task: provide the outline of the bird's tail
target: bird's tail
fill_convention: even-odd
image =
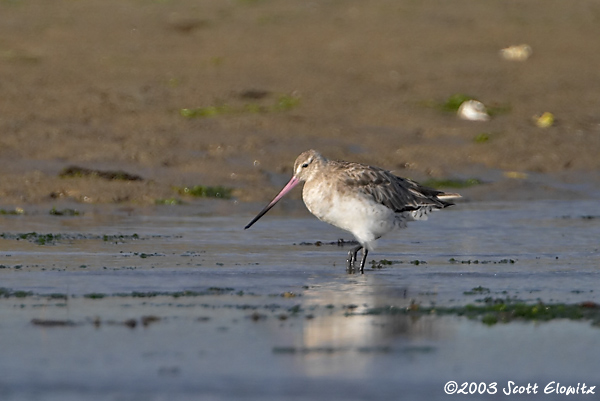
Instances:
[[[437,198],[441,200],[448,200],[462,198],[462,197],[460,194],[456,193],[441,193],[437,195]]]
[[[462,197],[460,194],[456,193],[440,193],[435,197],[442,203],[444,208],[455,204],[451,201]]]

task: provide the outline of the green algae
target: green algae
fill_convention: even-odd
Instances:
[[[60,210],[56,209],[56,207],[53,207],[49,212],[50,215],[57,216],[79,216],[83,213],[80,212],[75,209],[67,208]]]
[[[193,197],[210,198],[231,199],[233,190],[234,189],[221,186],[212,186],[196,185],[194,186],[177,188],[178,193],[182,195],[192,196]]]
[[[61,234],[51,234],[53,233],[42,234],[34,232],[30,232],[28,233],[24,233],[14,234],[4,233],[0,234],[0,238],[7,239],[22,240],[26,240],[33,243],[40,245],[46,245],[53,244],[64,238]]]
[[[93,299],[102,299],[106,297],[108,295],[101,293],[91,293],[87,294],[84,294],[84,298]]]
[[[12,210],[2,209],[0,209],[0,215],[8,215],[15,216],[24,215],[25,213],[24,209],[18,207]]]
[[[63,169],[59,174],[59,178],[99,178],[111,181],[142,181],[144,180],[140,175],[131,174],[121,170],[105,170],[91,169],[78,166],[70,166]]]
[[[382,269],[390,266],[396,264],[401,264],[405,263],[404,261],[392,260],[382,259],[378,261],[374,260],[371,261],[371,268],[374,269]],[[427,264],[427,262],[423,260],[412,260],[407,263],[409,263],[418,266],[418,265]]]
[[[180,199],[176,198],[168,198],[164,199],[156,199],[154,203],[157,205],[166,205],[171,206],[178,205],[182,205],[186,202],[184,202]]]
[[[473,288],[472,290],[463,292],[464,295],[471,295],[486,294],[490,293],[490,290],[491,289],[480,286]]]
[[[461,263],[459,264],[513,264],[517,262],[513,259],[502,259],[498,261],[486,260],[462,260],[458,260],[454,258],[450,258],[448,262],[455,264]]]
[[[115,242],[123,242],[127,240],[136,240],[141,239],[139,235],[135,233],[130,235],[121,234],[109,235],[80,234],[58,233],[46,233],[29,232],[25,233],[0,233],[0,239],[15,240],[19,241],[24,240],[40,245],[54,245],[60,242],[78,240],[102,240],[106,242],[110,241]],[[152,237],[162,237],[156,235]]]
[[[33,292],[29,291],[15,290],[4,288],[0,288],[0,297],[3,298],[11,298],[9,297],[23,298],[28,297],[34,295]]]
[[[293,109],[300,104],[300,98],[296,96],[292,95],[281,95],[277,100],[277,101],[271,110],[274,111],[288,111]]]
[[[178,111],[182,117],[190,119],[195,118],[212,118],[220,116],[231,115],[261,114],[270,113],[286,112],[294,109],[300,105],[300,97],[293,94],[284,94],[279,96],[270,104],[262,104],[255,102],[244,103],[238,106],[234,106],[224,103],[219,102],[213,105],[191,108],[183,108]],[[243,92],[242,98],[261,99],[269,94],[254,96],[249,92]]]
[[[381,269],[390,266],[395,263],[403,263],[399,261],[391,261],[386,259],[382,259],[378,261],[374,260],[371,261],[371,268],[374,269]]]
[[[38,319],[36,318],[31,320],[31,322],[33,325],[45,327],[71,327],[76,325],[76,323],[70,320],[66,320],[44,319]]]
[[[227,287],[211,287],[201,291],[187,290],[168,292],[170,291],[134,291],[126,293],[113,293],[113,294],[94,292],[88,293],[81,295],[69,295],[61,293],[53,293],[47,294],[39,293],[35,293],[31,291],[15,290],[8,288],[4,288],[0,287],[0,298],[16,298],[35,297],[51,299],[58,299],[67,300],[70,298],[76,298],[80,297],[97,300],[108,298],[144,298],[167,297],[177,298],[222,295],[234,295],[241,296],[248,295],[250,296],[255,294],[242,291],[237,291],[233,288]]]
[[[486,132],[482,133],[480,133],[475,136],[473,140],[475,143],[484,144],[482,143],[487,143],[491,138],[491,134]]]
[[[161,296],[177,298],[186,297],[198,297],[203,296],[218,295],[233,294],[236,290],[233,288],[210,287],[203,291],[199,291],[187,290],[171,292],[161,291],[146,291],[148,292],[135,291],[128,293],[118,293],[111,295],[118,297],[149,298],[159,297]]]
[[[463,316],[472,319],[480,320],[483,324],[492,325],[499,323],[507,323],[515,321],[525,321],[544,322],[556,319],[581,320],[591,321],[594,326],[598,326],[600,322],[600,305],[590,302],[586,302],[574,304],[558,303],[547,303],[541,302],[530,304],[518,300],[486,298],[484,305],[478,305],[468,304],[463,306],[449,307],[439,307],[435,306],[425,307],[413,304],[409,307],[399,307],[392,305],[370,308],[363,312],[357,313],[347,311],[346,316],[361,315],[399,315],[416,316],[439,315]],[[488,290],[482,287],[482,291]]]

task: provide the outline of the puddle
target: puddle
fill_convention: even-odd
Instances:
[[[549,399],[543,388],[552,381],[575,386],[579,383],[600,386],[596,370],[600,354],[600,328],[596,319],[534,321],[515,318],[510,323],[484,324],[481,316],[470,318],[453,314],[418,313],[418,308],[456,308],[496,301],[574,305],[586,302],[592,309],[598,305],[600,214],[594,201],[542,201],[526,203],[467,203],[435,215],[381,241],[370,257],[380,262],[381,268],[365,268],[365,275],[346,275],[344,259],[349,248],[336,245],[338,238],[352,239],[346,234],[311,217],[268,216],[251,230],[242,230],[251,215],[197,216],[191,207],[164,208],[112,217],[98,212],[69,217],[34,215],[0,217],[4,235],[0,239],[0,310],[0,337],[5,340],[0,361],[0,398],[4,400],[92,400],[233,399],[260,400],[282,399],[313,400],[405,399],[445,399],[444,386],[447,381],[496,383],[499,394],[511,380],[521,385],[537,383],[541,389],[527,398]],[[410,309],[417,313],[368,313],[378,308]],[[53,237],[42,245],[32,236],[22,238],[18,235],[32,232]],[[323,245],[299,245],[321,241]]]

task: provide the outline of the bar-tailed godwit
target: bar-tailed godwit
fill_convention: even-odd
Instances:
[[[249,228],[275,205],[280,199],[300,182],[305,182],[302,195],[305,204],[311,213],[321,220],[352,233],[360,245],[349,251],[347,262],[347,272],[353,272],[359,249],[364,249],[360,263],[360,272],[364,274],[364,267],[368,251],[373,249],[376,240],[388,232],[405,227],[407,221],[427,219],[427,214],[434,210],[440,209],[453,205],[448,199],[459,198],[459,194],[448,193],[425,187],[411,180],[399,177],[390,172],[380,168],[358,163],[328,160],[315,150],[308,150],[300,155],[295,161],[293,175],[288,183],[280,192],[244,229]]]

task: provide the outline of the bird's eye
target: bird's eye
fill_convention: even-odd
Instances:
[[[308,163],[304,163],[304,165],[303,163],[301,167],[303,168],[307,168],[309,164]]]

